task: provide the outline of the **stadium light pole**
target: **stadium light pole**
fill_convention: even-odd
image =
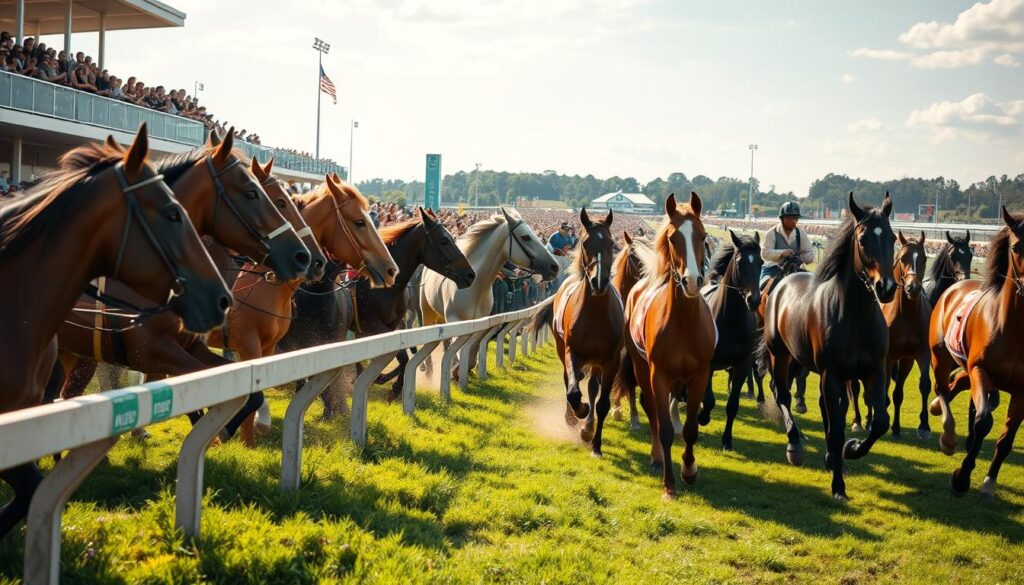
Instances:
[[[481,163],[475,163],[475,173],[474,190],[475,194],[474,201],[474,207],[479,207],[479,174],[481,166]]]
[[[353,154],[354,142],[354,129],[359,127],[358,121],[352,119],[350,125],[350,143],[348,177],[348,182],[354,185],[352,177]]]
[[[754,153],[758,148],[758,144],[750,144],[748,148],[751,152],[751,165],[749,185],[748,196],[748,214],[752,216],[753,192],[753,183],[754,177],[753,173],[754,165]]]
[[[316,141],[315,157],[319,160],[320,132],[321,90],[320,85],[321,81],[322,59],[323,55],[329,53],[330,45],[319,38],[315,38],[313,47],[318,53],[317,85],[316,88],[318,98],[317,101]]]

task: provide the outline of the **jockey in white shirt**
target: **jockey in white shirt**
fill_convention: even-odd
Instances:
[[[776,277],[782,274],[782,264],[787,258],[794,257],[803,265],[812,262],[814,258],[810,239],[804,236],[797,226],[797,222],[801,216],[799,205],[795,202],[786,202],[780,208],[779,216],[780,223],[766,231],[762,240],[762,247],[761,256],[764,262],[760,277],[760,285],[763,287],[769,277]]]

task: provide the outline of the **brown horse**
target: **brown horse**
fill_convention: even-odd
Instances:
[[[949,403],[953,389],[962,390],[969,386],[971,394],[965,459],[951,477],[951,487],[954,494],[961,495],[969,489],[971,476],[981,445],[993,425],[992,409],[998,404],[998,390],[1006,391],[1010,397],[1004,429],[997,442],[992,462],[981,489],[983,494],[993,497],[1000,467],[1012,448],[1012,443],[1024,417],[1024,368],[1020,367],[1024,346],[1024,214],[1010,213],[1004,206],[1001,211],[1005,227],[991,240],[985,281],[967,280],[954,284],[940,298],[932,314],[929,332],[935,391],[942,413],[943,430],[939,443],[943,453],[952,454],[956,444],[955,426]],[[950,382],[950,374],[955,365],[964,369]]]
[[[584,231],[569,276],[555,293],[553,301],[546,310],[551,310],[557,354],[562,362],[567,404],[567,420],[575,426],[577,418],[586,420],[579,432],[582,440],[591,443],[592,455],[601,457],[603,425],[610,407],[610,392],[619,366],[624,330],[623,304],[617,290],[611,286],[611,273],[614,256],[614,243],[610,228],[614,217],[611,210],[603,220],[592,222],[584,207],[579,215]],[[581,380],[589,372],[588,390],[589,404],[582,402]]]
[[[900,230],[897,237],[901,247],[896,256],[894,267],[894,278],[904,294],[897,294],[892,302],[881,305],[882,312],[889,328],[887,366],[890,379],[895,381],[892,397],[893,407],[892,433],[895,438],[901,435],[900,415],[904,394],[904,384],[915,362],[919,365],[920,376],[919,389],[921,396],[921,405],[918,435],[921,439],[927,439],[930,435],[928,416],[928,402],[930,393],[928,335],[931,307],[923,291],[922,276],[926,271],[925,236],[923,230],[919,240],[907,239]],[[859,404],[860,385],[856,380],[850,383],[850,399],[854,409],[853,431],[858,431],[862,423]],[[868,407],[866,422],[870,426],[874,410]]]
[[[790,391],[790,366],[795,360],[804,367],[821,375],[821,397],[819,401],[827,438],[826,467],[832,471],[832,494],[836,499],[847,500],[843,472],[843,459],[858,459],[867,454],[876,440],[888,430],[886,358],[888,347],[888,328],[878,304],[891,301],[897,289],[893,276],[893,252],[895,240],[889,221],[892,203],[887,193],[880,209],[863,208],[856,204],[851,191],[849,198],[849,214],[826,255],[814,273],[793,274],[782,280],[769,298],[761,351],[769,351],[775,398],[782,415],[788,436],[787,457],[792,464],[801,465],[805,456],[800,434],[792,415]],[[844,442],[847,382],[854,379],[862,380],[876,415],[867,439]]]
[[[210,351],[201,336],[182,330],[179,317],[172,313],[160,313],[133,328],[125,315],[111,312],[99,313],[73,312],[59,330],[60,358],[67,379],[53,379],[47,392],[51,399],[58,393],[65,399],[81,395],[92,378],[98,362],[119,365],[156,378],[184,374],[227,363],[226,359]],[[221,245],[248,253],[262,251],[260,230],[267,234],[283,222],[296,227],[312,259],[307,268],[307,278],[321,279],[326,261],[309,227],[277,179],[271,176],[272,161],[262,168],[254,158],[251,162],[251,172],[264,188],[265,195],[254,199],[244,195],[252,186],[252,178],[236,171],[223,178],[224,197],[237,199],[233,208],[239,215],[226,214],[222,221],[212,220],[219,195],[203,160],[231,147],[230,138],[202,156],[197,152],[174,163],[164,162],[166,177],[174,177],[171,188],[182,192],[181,202],[190,216],[198,219],[197,230]],[[78,309],[94,310],[98,304],[90,299],[79,299]],[[229,269],[225,274],[233,280],[238,271]],[[225,160],[238,160],[236,151]],[[253,232],[245,228],[245,224],[256,226]],[[199,161],[186,162],[197,156]]]
[[[686,400],[687,414],[683,429],[683,438],[686,444],[680,475],[687,484],[695,483],[698,473],[693,450],[698,434],[697,418],[710,375],[710,366],[715,347],[716,333],[714,319],[700,291],[705,276],[701,273],[704,262],[706,233],[700,217],[702,203],[696,193],[691,193],[689,205],[678,206],[673,193],[665,202],[666,220],[655,236],[653,256],[644,259],[646,276],[631,291],[626,304],[626,328],[625,343],[638,381],[642,389],[641,404],[650,423],[653,467],[662,469],[664,495],[669,498],[675,494],[675,481],[672,468],[671,449],[674,433],[669,401],[673,398]]]
[[[329,175],[325,182],[308,195],[300,195],[293,198],[307,223],[326,254],[340,262],[358,267],[368,275],[374,287],[392,286],[399,271],[367,213],[369,206],[367,200],[352,186],[334,181]],[[300,283],[298,279],[280,282],[272,282],[263,277],[257,266],[250,266],[235,279],[233,290],[238,306],[229,314],[226,326],[211,333],[208,341],[210,346],[231,350],[244,360],[273,355],[278,343],[291,327],[293,297]],[[249,446],[255,446],[251,415],[242,421],[242,440]],[[234,429],[228,424],[228,435]]]
[[[164,310],[176,311],[190,330],[204,331],[221,324],[232,301],[229,291],[213,265],[187,215],[159,174],[147,163],[148,135],[144,123],[127,153],[94,143],[71,150],[61,158],[61,167],[27,193],[0,207],[0,278],[11,285],[0,291],[0,364],[0,412],[7,412],[40,404],[46,382],[53,370],[57,352],[56,331],[80,294],[93,279],[103,276],[118,278]],[[14,489],[15,498],[0,511],[0,537],[25,516],[31,497],[42,478],[34,462],[0,472],[0,477]]]
[[[612,269],[612,284],[616,289],[622,299],[628,298],[629,293],[642,276],[643,265],[637,247],[645,245],[633,239],[627,232],[623,232],[625,246],[616,257]],[[619,372],[615,379],[612,394],[612,416],[614,420],[622,420],[621,405],[622,397],[627,397],[630,407],[630,431],[640,431],[640,425],[638,411],[636,403],[635,378],[632,372],[632,361],[627,359],[625,345],[621,351],[621,364]],[[623,374],[622,369],[630,369],[628,374]],[[625,379],[632,380],[632,383],[625,383]]]

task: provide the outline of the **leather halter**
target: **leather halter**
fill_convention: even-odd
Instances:
[[[667,246],[669,255],[670,265],[669,269],[670,275],[675,284],[685,293],[686,287],[684,281],[686,276],[678,271],[674,259],[675,253],[675,249],[671,242],[671,234],[665,236],[669,241]],[[706,274],[702,263],[697,269],[698,275],[702,281],[706,279]],[[674,229],[673,233],[679,232],[678,229]],[[687,244],[692,244],[692,242]]]
[[[447,278],[454,281],[455,273],[454,267],[452,263],[454,259],[454,255],[446,255],[442,247],[433,239],[432,234],[437,230],[444,227],[437,221],[433,226],[427,227],[425,221],[420,224],[425,228],[426,240],[429,247],[443,262],[443,267],[440,273]]]
[[[1008,260],[1010,267],[1011,278],[1015,286],[1017,295],[1024,297],[1024,282],[1022,282],[1022,277],[1015,261],[1013,257],[1012,250],[1008,250]],[[1006,243],[1009,247],[1009,242]]]
[[[530,262],[529,268],[527,271],[533,274],[539,273],[543,268],[538,261],[536,256],[533,254],[516,238],[515,230],[526,222],[520,219],[513,224],[506,221],[509,233],[509,249],[508,254],[510,261],[512,257],[512,245],[514,241]]]
[[[359,266],[354,268],[358,271],[361,271],[367,267],[365,256],[362,251],[355,238],[348,227],[341,213],[342,209],[355,202],[356,198],[350,198],[339,206],[336,199],[333,194],[330,194],[331,202],[334,208],[336,220],[335,228],[332,234],[332,249],[339,226],[348,240],[353,250],[359,257]]]
[[[313,237],[313,233],[311,229],[301,216],[301,214],[298,216],[303,223],[303,228],[296,230],[296,235],[301,239],[308,237]],[[280,185],[281,181],[276,177],[271,174],[259,184],[263,187],[266,187],[272,184],[276,184]],[[318,247],[319,243],[317,243]]]
[[[897,287],[905,289],[906,287],[906,276],[918,276],[918,274],[915,266],[911,262],[911,268],[905,271],[901,269],[899,278],[896,283]],[[900,252],[900,257],[902,257],[903,250],[906,248],[906,245],[901,245]],[[901,260],[896,263],[902,267],[903,263]]]
[[[861,282],[873,296],[875,296],[876,301],[880,302],[873,283],[867,273],[863,258],[863,254],[859,240],[856,236],[856,232],[854,232],[854,240],[853,244],[854,252],[854,270]],[[857,225],[865,225],[859,221]]]
[[[292,229],[292,225],[286,219],[282,225],[265,235],[245,216],[232,200],[228,193],[220,177],[241,163],[240,159],[235,158],[223,168],[217,171],[210,156],[206,156],[205,163],[214,183],[217,200],[214,210],[214,216],[213,231],[216,232],[217,217],[220,203],[222,200],[228,208],[254,239],[258,240],[261,246],[266,253],[259,263],[264,264],[271,251],[271,243],[273,239],[287,232]]]

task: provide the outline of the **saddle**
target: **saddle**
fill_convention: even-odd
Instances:
[[[944,335],[944,342],[947,349],[959,366],[966,369],[968,349],[965,338],[968,319],[971,313],[978,303],[983,295],[982,290],[974,290],[967,294],[956,309],[951,322]]]

